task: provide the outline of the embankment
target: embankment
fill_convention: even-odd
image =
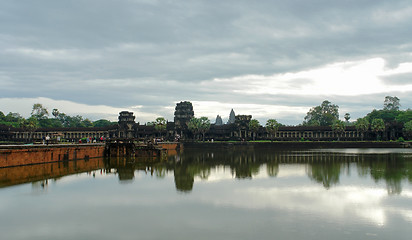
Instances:
[[[278,142],[185,142],[184,145],[185,148],[215,148],[219,147],[223,148],[240,147],[248,147],[256,149],[260,148],[265,149],[269,148],[272,149],[310,149],[343,148],[410,148],[412,143],[390,142],[370,142],[366,141],[360,142],[348,142],[344,141],[340,142],[296,142],[280,141]]]
[[[8,145],[0,147],[0,168],[48,163],[64,161],[70,161],[80,159],[89,159],[93,158],[104,157],[105,149],[105,144],[95,143],[97,144],[62,144],[40,145]],[[159,143],[157,147],[166,151],[168,155],[174,155],[183,148],[180,143]],[[148,152],[153,150],[141,149],[136,149],[136,156],[154,156]]]
[[[5,167],[19,166],[54,162],[63,161],[69,161],[79,159],[86,159],[99,157],[103,157],[104,153],[104,144],[72,144],[68,145],[33,145],[1,146],[0,153],[0,168]]]

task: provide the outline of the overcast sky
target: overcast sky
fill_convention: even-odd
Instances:
[[[116,121],[119,110],[133,111],[138,122],[144,123],[160,116],[172,121],[176,103],[187,100],[193,103],[196,117],[207,116],[213,124],[218,113],[226,123],[232,107],[236,114],[250,114],[264,125],[267,119],[274,118],[284,124],[300,124],[311,107],[316,106],[326,99],[338,105],[341,118],[349,111],[353,121],[373,110],[382,108],[385,95],[400,97],[401,109],[412,108],[412,1],[407,0],[221,0],[49,0],[0,0],[0,112],[19,112],[25,117],[29,117],[33,103],[41,103],[51,111],[54,107],[70,115],[80,115],[96,120],[103,118]]]

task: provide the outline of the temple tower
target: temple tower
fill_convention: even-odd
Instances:
[[[187,125],[187,124],[190,120],[190,119],[194,117],[194,113],[192,103],[187,101],[183,101],[181,102],[176,104],[174,115],[174,119],[175,127],[176,131],[181,135],[188,130]]]
[[[119,118],[118,116],[119,121],[118,122],[119,126],[119,130],[118,137],[123,138],[133,138],[134,136],[133,131],[134,133],[133,125],[134,127],[135,121],[135,116],[133,116],[133,112],[123,111],[119,113]]]
[[[236,118],[235,117],[235,113],[233,109],[232,109],[230,113],[229,118],[227,124],[231,124],[235,123]]]

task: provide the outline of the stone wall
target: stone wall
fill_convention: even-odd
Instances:
[[[45,164],[29,165],[12,167],[4,168],[0,168],[0,188],[15,185],[22,184],[30,182],[43,181],[46,179],[56,179],[64,176],[78,173],[89,172],[105,168],[104,166],[103,158],[93,158],[95,159],[86,160],[70,161],[49,163]]]
[[[68,161],[78,159],[87,159],[99,157],[103,157],[104,153],[104,144],[74,144],[70,145],[44,145],[22,146],[3,146],[0,150],[0,168],[5,167],[18,166],[23,165],[27,165],[63,161]]]

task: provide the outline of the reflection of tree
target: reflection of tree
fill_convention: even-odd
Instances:
[[[402,191],[401,181],[400,181],[393,179],[388,179],[386,182],[386,183],[388,194],[392,195],[395,194],[400,194]]]
[[[199,175],[201,179],[206,180],[207,180],[210,175],[210,168],[206,168],[208,169],[202,169],[201,168],[200,173]]]
[[[174,170],[174,176],[176,189],[183,192],[189,192],[192,190],[194,181],[194,177],[188,170],[185,166],[176,166],[176,167]]]
[[[278,175],[279,171],[279,164],[277,163],[272,162],[268,162],[267,165],[267,174],[271,177],[276,177]]]
[[[359,164],[358,168],[365,169],[362,171],[368,170],[372,179],[376,182],[385,181],[387,188],[388,194],[400,194],[402,191],[402,180],[407,179],[412,183],[412,162],[405,159],[403,155],[399,154],[387,154],[383,155],[371,155],[366,158],[364,162],[360,163]]]
[[[161,178],[165,178],[167,170],[164,165],[160,165],[160,164],[154,169],[156,177]]]
[[[358,175],[362,177],[371,177],[376,182],[385,181],[387,188],[389,194],[399,194],[402,190],[402,181],[407,179],[412,183],[412,162],[404,158],[402,154],[356,154],[352,155],[335,153],[276,150],[267,149],[258,151],[252,148],[238,147],[226,149],[186,149],[181,155],[171,157],[166,161],[162,162],[151,159],[144,160],[141,159],[137,160],[122,158],[115,158],[107,160],[106,168],[109,173],[112,168],[118,173],[120,180],[129,180],[134,178],[134,171],[144,171],[149,174],[158,178],[163,178],[171,171],[174,175],[175,185],[177,190],[183,192],[190,192],[193,188],[195,178],[203,180],[207,180],[215,168],[226,167],[230,168],[232,175],[239,179],[250,179],[260,173],[260,166],[266,165],[266,170],[269,177],[276,177],[279,172],[279,165],[283,163],[288,164],[304,164],[308,166],[307,173],[309,178],[321,184],[327,189],[339,183],[340,179],[340,174],[345,174],[350,175],[350,167],[356,164]]]
[[[381,180],[385,180],[386,182],[388,194],[400,194],[402,190],[401,183],[402,179],[408,175],[408,172],[404,165],[404,161],[397,159],[390,159],[387,155],[383,155],[384,159],[381,158],[374,162],[371,162],[371,175],[373,179],[377,182]]]
[[[120,181],[124,181],[133,180],[134,178],[134,169],[129,166],[125,166],[127,167],[118,168],[117,170],[119,178]]]
[[[341,170],[341,164],[339,163],[311,163],[308,172],[308,176],[312,179],[320,183],[322,183],[325,188],[328,189],[333,185],[338,184],[339,182],[339,177]]]
[[[248,178],[252,178],[253,175],[257,175],[259,172],[259,164],[253,163],[247,163],[245,164],[239,165],[235,165],[232,171],[235,174],[236,178],[241,178],[239,179]]]

